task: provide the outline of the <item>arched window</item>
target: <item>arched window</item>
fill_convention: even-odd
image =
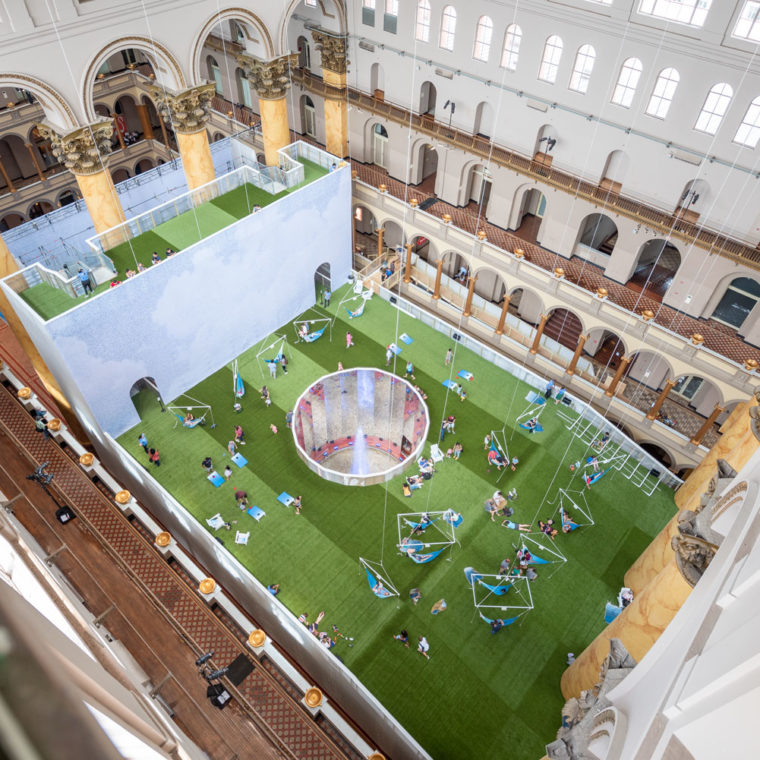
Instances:
[[[648,104],[646,111],[647,114],[658,118],[666,118],[678,84],[680,80],[680,74],[673,68],[669,68],[660,72]]]
[[[703,26],[713,0],[640,0],[638,12],[642,14],[699,27]]]
[[[760,299],[760,283],[751,278],[741,277],[732,281],[712,315],[711,318],[737,328],[741,326]]]
[[[643,67],[641,61],[636,58],[630,58],[624,61],[612,98],[612,102],[627,108],[631,106]]]
[[[719,83],[712,87],[706,99],[695,125],[695,129],[712,135],[716,133],[729,106],[733,95],[733,90],[729,84],[725,83]]]
[[[427,43],[430,41],[431,17],[431,8],[429,0],[419,0],[417,5],[416,28],[416,40]]]
[[[573,70],[570,80],[569,89],[586,94],[596,55],[594,47],[588,44],[581,47],[577,53]]]
[[[446,6],[443,11],[440,41],[440,47],[447,50],[453,50],[454,46],[455,35],[457,14],[453,6]]]
[[[551,35],[546,41],[538,76],[539,79],[550,83],[555,83],[562,53],[563,45],[561,38],[555,35]]]
[[[513,71],[516,70],[517,65],[522,34],[521,28],[517,24],[513,24],[507,27],[501,61],[501,66]]]
[[[747,110],[734,138],[734,142],[754,148],[760,139],[760,97],[754,99]]]
[[[482,16],[478,21],[473,55],[474,59],[485,62],[487,62],[489,57],[493,31],[493,21],[487,16]]]

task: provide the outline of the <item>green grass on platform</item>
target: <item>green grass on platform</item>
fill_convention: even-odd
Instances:
[[[163,260],[167,247],[179,252],[248,215],[255,206],[263,207],[325,175],[327,170],[308,160],[300,159],[305,169],[305,180],[295,187],[273,195],[248,183],[159,225],[153,230],[148,231],[107,251],[117,272],[115,280],[124,280],[128,269],[136,270],[138,261],[146,267],[152,266],[152,255],[155,250]],[[41,282],[19,294],[43,319],[48,320],[63,313],[84,300],[84,296],[73,298],[65,292]],[[106,283],[95,289],[95,294],[105,291],[110,285]]]
[[[242,414],[234,414],[232,370],[226,366],[187,392],[191,397],[212,404],[216,427],[181,428],[170,413],[162,414],[151,394],[138,400],[142,422],[118,440],[144,466],[149,466],[136,438],[141,430],[161,453],[162,467],[149,470],[207,529],[206,519],[219,512],[234,525],[215,534],[263,584],[281,583],[280,599],[294,614],[326,612],[323,631],[335,624],[356,641],[352,647],[340,638],[334,651],[435,758],[538,758],[556,733],[563,704],[558,685],[568,651],[580,652],[603,627],[604,605],[617,596],[625,570],[674,513],[673,493],[661,486],[648,498],[620,474],[612,471],[586,494],[597,525],[557,537],[556,544],[567,556],[567,564],[537,568],[539,577],[531,586],[536,609],[496,635],[476,615],[463,567],[495,574],[503,557],[512,556],[520,535],[489,520],[482,503],[498,488],[519,490],[513,520],[524,522],[548,518],[556,508],[548,505],[559,487],[582,489],[581,477],[572,475],[568,465],[586,453],[549,404],[541,418],[546,432],[534,436],[513,427],[514,418],[525,409],[528,386],[376,297],[368,303],[364,316],[349,323],[356,347],[345,349],[346,314],[336,293],[330,311],[337,315],[331,343],[326,335],[314,344],[292,344],[293,327],[285,325],[291,358],[288,375],[264,379],[252,348],[238,359],[246,387]],[[408,358],[414,362],[417,382],[427,393],[431,420],[430,442],[436,440],[443,414],[456,415],[456,435],[447,437],[446,446],[460,440],[465,449],[460,461],[446,460],[437,466],[437,474],[409,499],[403,498],[399,478],[384,486],[353,488],[324,482],[299,460],[283,417],[302,391],[321,375],[343,366],[384,366],[386,345],[404,330],[414,338],[395,365],[400,375]],[[461,510],[465,522],[456,532],[460,544],[424,566],[397,554],[397,513],[450,508]],[[246,430],[247,444],[240,449],[250,463],[217,490],[207,481],[200,461],[210,455],[220,474],[229,460],[225,449],[237,422]],[[516,473],[507,472],[497,486],[497,472],[489,470],[483,446],[484,434],[505,424],[510,453],[521,459]],[[358,557],[380,560],[402,596],[378,600],[371,592]],[[450,375],[442,360],[448,347],[456,348],[454,369],[474,372],[465,403],[445,392],[441,382]],[[267,514],[259,524],[237,509],[232,492],[241,487]],[[430,642],[430,661],[391,638],[405,627],[413,643],[423,634]],[[304,509],[300,516],[275,501],[281,491],[303,495]],[[267,409],[256,392],[266,382],[274,403]],[[247,547],[234,544],[235,529],[252,533]],[[420,587],[423,599],[416,608],[407,597],[410,588]],[[430,613],[432,605],[444,597],[449,609],[435,617]],[[277,436],[269,432],[271,422],[280,427]]]

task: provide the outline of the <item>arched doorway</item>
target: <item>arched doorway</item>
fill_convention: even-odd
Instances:
[[[710,186],[704,179],[694,179],[687,183],[681,193],[675,212],[676,215],[690,222],[696,222],[704,209],[708,207],[711,195]]]
[[[36,169],[21,137],[12,134],[0,139],[0,160],[11,183],[15,180],[21,180],[36,175]],[[0,173],[0,187],[7,186],[4,175]]]
[[[405,244],[405,241],[401,225],[395,222],[390,220],[383,223],[384,231],[384,245],[388,248],[394,249]]]
[[[365,265],[368,260],[376,257],[377,247],[377,222],[372,212],[365,207],[358,205],[354,208],[353,218],[354,226],[354,235],[355,253],[365,258],[365,261],[358,260],[360,267]]]
[[[579,338],[583,330],[583,326],[581,320],[572,312],[563,308],[552,309],[544,328],[544,335],[569,349],[574,350],[577,346]]]
[[[136,381],[132,386],[129,393],[130,397],[140,419],[144,419],[149,413],[154,412],[158,407],[162,413],[166,411],[162,396],[153,377],[146,376]]]
[[[491,138],[493,134],[494,122],[494,113],[492,108],[488,102],[482,101],[476,106],[475,118],[473,130],[474,134],[487,139]]]
[[[608,156],[602,174],[600,181],[600,187],[614,193],[620,193],[627,174],[630,162],[627,154],[620,150],[614,150]]]
[[[120,168],[112,171],[112,178],[115,185],[130,178],[129,172],[124,168]]]
[[[74,203],[79,199],[75,191],[71,190],[65,190],[59,195],[58,200],[59,208]]]
[[[463,205],[471,204],[482,209],[482,216],[486,215],[492,187],[491,174],[489,170],[482,164],[478,164],[470,168],[466,184],[466,198]]]
[[[298,64],[299,68],[309,70],[311,67],[311,52],[308,40],[305,36],[302,35],[297,38]]]
[[[518,222],[515,232],[516,235],[529,242],[535,243],[538,238],[543,217],[546,211],[546,198],[541,191],[535,188],[531,188],[525,192],[522,198],[518,215]]]
[[[420,93],[419,112],[422,116],[427,114],[434,116],[436,107],[437,93],[435,85],[431,81],[426,81],[421,84]]]
[[[539,295],[530,289],[518,288],[511,292],[510,299],[509,312],[530,325],[537,325],[543,312],[543,302]]]
[[[732,280],[710,318],[738,329],[742,326],[744,322],[760,300],[760,284],[755,279],[747,277],[740,277]]]
[[[373,140],[372,161],[375,165],[387,170],[388,156],[388,134],[384,126],[378,123],[373,128],[372,134]]]
[[[37,201],[29,208],[28,215],[29,219],[35,219],[53,211],[53,205],[46,201]]]
[[[324,303],[323,293],[332,290],[331,284],[330,265],[328,262],[323,262],[315,271],[314,275],[315,295],[315,301],[318,303]]]
[[[145,158],[138,162],[135,167],[135,174],[140,174],[144,172],[148,171],[153,168],[153,162],[149,159]]]
[[[313,101],[309,96],[304,94],[301,97],[300,103],[301,107],[301,120],[303,133],[313,138],[316,138],[316,113]]]
[[[438,154],[436,149],[432,144],[426,143],[421,146],[418,156],[418,165],[420,168],[420,180],[417,186],[421,191],[431,194],[435,194],[435,187],[437,175],[438,163]]]
[[[11,213],[4,216],[0,221],[0,231],[6,231],[27,222],[22,215],[15,213]]]
[[[448,282],[446,286],[442,285],[442,297],[451,304],[459,308],[463,307],[466,299],[468,282],[471,272],[466,259],[455,251],[448,251],[442,255],[442,274],[447,278]]]
[[[583,256],[584,248],[591,249],[592,252],[610,256],[618,239],[618,228],[611,218],[603,214],[594,213],[587,216],[581,223],[578,241],[575,252],[578,255]]]
[[[629,288],[641,292],[647,296],[660,302],[670,286],[681,263],[681,257],[678,249],[669,242],[663,239],[654,239],[645,243],[640,249],[633,275],[626,284]]]
[[[643,442],[639,444],[641,448],[663,465],[668,471],[673,465],[674,461],[670,454],[663,448],[656,444],[647,442]]]
[[[476,281],[474,293],[490,303],[497,304],[501,304],[506,293],[506,285],[502,276],[493,270],[486,268],[482,268],[475,272]]]

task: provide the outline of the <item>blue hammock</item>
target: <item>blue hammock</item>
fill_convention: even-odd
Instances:
[[[360,304],[359,308],[352,312],[351,310],[346,307],[346,311],[351,319],[360,317],[363,313],[366,304],[366,300],[362,300],[361,304]]]
[[[382,598],[386,598],[394,595],[389,590],[384,588],[378,589],[375,588],[379,582],[369,569],[365,568],[370,588],[377,597]]]
[[[482,580],[478,578],[478,584],[487,589],[494,594],[498,596],[502,596],[508,592],[512,586],[511,584],[496,586],[486,583]]]
[[[450,524],[455,528],[459,527],[463,521],[463,516],[459,513],[452,509],[448,509],[443,515],[443,520]]]
[[[567,525],[570,531],[571,532],[579,528],[579,524],[575,523],[564,510],[561,506],[560,511],[562,526],[563,528]],[[564,521],[567,517],[567,522]]]
[[[196,418],[188,422],[185,421],[185,416],[175,412],[174,414],[184,427],[191,429],[198,425],[202,424],[204,420],[204,417]]]
[[[609,468],[598,472],[596,472],[589,476],[586,476],[585,479],[587,486],[593,485],[599,480],[608,472],[609,472]]]
[[[550,561],[537,556],[531,553],[531,560],[527,563],[530,565],[539,565],[550,564]]]
[[[540,423],[536,422],[535,426],[530,426],[526,423],[520,423],[520,427],[527,430],[531,433],[539,433],[544,431],[543,427]]]
[[[438,556],[444,551],[446,547],[440,549],[430,553],[424,554],[418,554],[416,553],[407,555],[417,564],[421,564],[430,562]]]
[[[409,539],[405,539],[398,546],[399,550],[404,554],[411,556],[415,553],[423,548],[423,543],[418,540]]]
[[[404,522],[410,527],[414,530],[420,529],[424,531],[435,522],[437,518],[435,518],[427,522],[423,523],[416,523],[404,518]]]
[[[469,584],[473,584],[477,581],[479,581],[482,579],[482,575],[478,573],[471,567],[464,568],[464,573],[466,577]]]
[[[500,450],[492,439],[490,443],[489,449],[487,454],[488,464],[507,467],[508,463],[508,459]]]
[[[304,342],[309,343],[314,342],[320,338],[324,332],[326,328],[326,326],[320,329],[310,333],[306,334],[302,339]]]
[[[512,618],[506,619],[502,619],[502,627],[505,627],[514,623],[519,619],[519,616]],[[491,619],[486,617],[481,613],[479,613],[480,618],[489,624],[489,625],[495,622],[495,619]]]
[[[243,381],[241,376],[236,372],[235,379],[235,395],[238,399],[245,395],[245,389]]]

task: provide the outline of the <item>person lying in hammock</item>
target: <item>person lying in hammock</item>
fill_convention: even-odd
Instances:
[[[568,513],[563,510],[561,514],[562,522],[562,533],[568,533],[578,527],[578,524],[573,521],[570,517]]]
[[[553,539],[557,535],[558,531],[554,526],[554,522],[553,519],[550,519],[545,522],[539,520],[539,530],[543,533],[549,537]]]
[[[507,466],[506,460],[502,457],[500,453],[492,449],[488,452],[488,459],[489,465],[497,466],[497,470],[500,470]]]
[[[537,418],[532,418],[525,423],[525,428],[531,433],[536,431],[538,427],[538,422]]]
[[[184,418],[183,424],[188,425],[196,419],[192,413],[193,412],[188,411]]]

